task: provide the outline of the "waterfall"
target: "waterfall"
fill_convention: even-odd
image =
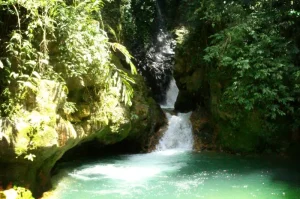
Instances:
[[[146,54],[146,63],[143,67],[144,70],[149,72],[148,73],[151,77],[150,79],[156,86],[155,94],[160,96],[155,99],[160,102],[164,102],[166,98],[166,89],[170,82],[172,74],[174,62],[174,57],[175,51],[174,53],[175,42],[170,34],[163,28],[159,28],[156,39],[155,44],[149,48]]]
[[[174,107],[178,94],[179,90],[177,86],[174,78],[172,78],[168,89],[166,93],[166,99],[164,103],[161,103],[161,108],[166,109],[174,109]]]
[[[144,52],[141,53],[141,60],[138,64],[139,70],[145,78],[148,85],[151,89],[155,99],[157,102],[162,103],[166,100],[166,91],[171,80],[174,62],[174,49],[176,43],[172,36],[166,29],[165,23],[162,11],[159,6],[159,2],[155,1],[156,9],[156,17],[155,21],[157,25],[156,26],[155,34],[151,43]]]
[[[147,58],[148,64],[145,66],[150,66],[151,71],[154,72],[157,85],[162,82],[168,86],[161,86],[161,96],[163,96],[163,100],[159,100],[161,107],[165,112],[168,119],[168,128],[161,139],[156,147],[156,151],[162,151],[170,149],[192,150],[193,146],[193,142],[192,126],[190,122],[190,117],[191,113],[179,113],[176,115],[172,115],[166,111],[173,110],[179,91],[175,81],[172,75],[173,67],[174,63],[173,62],[174,54],[175,42],[171,35],[166,30],[161,10],[157,1],[156,2],[156,6],[158,14],[159,20],[159,25],[158,23],[159,30],[157,36],[157,40],[154,46],[150,48],[147,54]]]
[[[164,26],[163,22],[163,18],[162,13],[160,7],[157,0],[156,2],[155,2],[155,3],[157,11],[160,24],[158,25]]]
[[[166,102],[163,104],[161,106],[165,113],[168,119],[168,127],[167,131],[166,131],[156,147],[157,152],[158,151],[162,151],[170,149],[191,150],[192,150],[194,141],[193,139],[192,126],[190,120],[190,118],[191,112],[187,113],[179,113],[176,115],[171,115],[170,113],[166,112],[166,110],[174,109],[174,105],[178,94],[178,89],[175,81],[173,77],[170,83],[169,90],[168,88]]]
[[[167,114],[168,122],[168,129],[160,140],[156,148],[157,151],[161,151],[169,149],[191,150],[192,150],[193,146],[193,138],[192,129],[190,121],[190,118],[191,112],[187,113],[178,113],[178,115],[172,115],[168,113],[165,114]]]

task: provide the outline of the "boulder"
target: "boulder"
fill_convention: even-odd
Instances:
[[[1,118],[0,123],[0,183],[5,188],[9,184],[21,186],[28,188],[32,191],[35,196],[40,196],[43,192],[51,187],[50,178],[50,171],[58,160],[63,156],[65,152],[84,142],[95,140],[104,145],[111,145],[126,139],[132,140],[138,144],[145,150],[150,147],[149,142],[150,138],[154,135],[165,122],[165,117],[161,109],[149,95],[147,90],[141,77],[136,77],[136,82],[133,103],[131,107],[125,105],[120,99],[120,95],[117,90],[101,91],[90,100],[77,100],[70,95],[66,86],[61,83],[49,80],[38,80],[36,89],[26,92],[23,102],[14,114],[9,118]],[[84,97],[85,94],[81,88],[75,92],[78,92]]]

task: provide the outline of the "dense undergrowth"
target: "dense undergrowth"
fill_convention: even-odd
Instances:
[[[36,92],[41,80],[53,80],[64,85],[68,98],[61,108],[66,116],[77,111],[76,100],[86,103],[96,100],[107,104],[99,111],[109,126],[108,115],[119,114],[112,108],[117,100],[108,98],[110,92],[114,92],[124,104],[130,106],[134,91],[134,77],[128,73],[137,74],[134,63],[139,66],[139,72],[150,72],[143,69],[145,59],[148,49],[154,44],[158,21],[161,20],[177,40],[174,75],[180,91],[176,108],[184,111],[195,110],[193,122],[199,124],[199,137],[204,136],[213,147],[238,152],[269,152],[284,153],[298,150],[300,141],[300,68],[300,2],[293,0],[205,0],[201,1],[179,0],[15,0],[0,0],[0,116],[8,118],[27,106],[24,99]],[[35,149],[34,144],[21,146],[20,154]],[[40,127],[31,125],[29,132],[36,134]],[[161,9],[163,20],[158,18],[158,5]],[[32,161],[35,157],[30,153],[25,157]],[[20,193],[25,190],[16,188]],[[132,115],[134,119],[139,115]]]
[[[177,40],[175,69],[174,75],[180,90],[176,108],[186,110],[195,109],[207,112],[208,124],[214,144],[228,150],[246,152],[257,152],[272,151],[280,153],[297,148],[300,138],[299,128],[300,124],[300,65],[300,2],[292,0],[235,0],[231,1],[215,0],[194,1],[184,0],[83,0],[0,0],[0,89],[1,117],[9,117],[26,106],[23,100],[36,91],[41,80],[54,80],[65,85],[64,89],[85,88],[89,96],[85,96],[87,103],[92,97],[109,104],[108,100],[102,100],[106,92],[116,92],[125,105],[130,105],[134,92],[133,86],[134,80],[131,74],[137,74],[133,61],[139,66],[138,70],[143,72],[144,60],[148,50],[153,44],[158,29],[157,24],[160,19]],[[71,91],[69,97],[62,108],[66,114],[70,114],[76,111],[76,101],[72,97]],[[158,18],[158,5],[161,9],[163,20]],[[129,49],[136,58],[135,61],[123,44]]]
[[[237,0],[233,1],[210,0],[202,1],[171,0],[159,1],[150,0],[144,1],[137,0],[127,1],[99,1],[95,0],[77,1],[50,0],[36,1],[10,0],[1,2],[0,78],[1,84],[1,115],[6,116],[18,109],[28,87],[33,90],[40,79],[54,79],[69,86],[74,82],[79,82],[79,86],[88,88],[91,83],[96,86],[94,92],[117,87],[125,104],[131,104],[130,100],[134,92],[131,86],[134,80],[123,70],[116,66],[116,58],[128,63],[128,68],[135,72],[130,53],[120,43],[124,42],[137,58],[136,63],[142,66],[147,50],[153,44],[157,21],[157,5],[161,8],[165,24],[177,39],[175,75],[183,97],[193,99],[194,107],[204,106],[209,113],[214,132],[220,145],[228,149],[246,151],[265,150],[271,148],[275,150],[285,150],[291,146],[291,140],[297,140],[299,132],[299,95],[300,91],[299,52],[300,39],[299,34],[300,10],[298,1],[287,0],[283,1],[260,0],[246,1]],[[64,110],[71,112],[77,109],[73,102],[67,102]]]
[[[181,91],[178,101],[184,103],[177,107],[191,105],[187,108],[204,107],[209,112],[212,129],[217,136],[216,142],[225,148],[241,151],[263,151],[269,149],[280,151],[291,147],[293,141],[299,140],[299,95],[300,91],[299,52],[300,39],[299,34],[300,10],[298,1],[258,0],[248,1],[236,0],[232,1],[210,0],[203,1],[171,0],[156,1],[152,0],[102,1],[93,0],[79,1],[48,0],[38,1],[9,0],[1,1],[0,46],[1,115],[6,116],[18,110],[28,88],[34,90],[40,79],[53,79],[66,84],[67,88],[75,82],[80,86],[89,89],[90,84],[97,85],[93,89],[95,93],[115,87],[122,93],[121,98],[127,104],[131,104],[130,100],[134,92],[131,86],[134,81],[124,70],[131,69],[132,73],[136,73],[130,53],[119,43],[125,43],[137,59],[133,61],[139,66],[138,70],[143,71],[143,61],[155,38],[158,23],[157,6],[161,7],[164,23],[177,39],[175,77]],[[65,112],[73,112],[76,108],[74,102],[65,102]],[[128,68],[123,70],[116,66],[120,61],[128,64]],[[188,98],[192,99],[192,103],[188,103]]]
[[[146,142],[147,136],[151,136],[164,122],[162,113],[153,99],[149,95],[142,78],[138,76],[133,61],[133,57],[122,43],[133,27],[129,11],[131,7],[130,1],[74,0],[0,0],[0,116],[0,161],[1,167],[0,178],[0,199],[3,195],[2,188],[7,189],[16,186],[14,190],[10,189],[12,195],[16,193],[22,198],[33,198],[26,189],[30,189],[35,197],[39,197],[43,192],[51,187],[50,173],[57,160],[61,158],[65,152],[81,143],[96,140],[100,147],[119,142],[126,138],[141,142],[136,144],[137,148]]]
[[[181,1],[180,6],[175,8],[180,15],[176,32],[178,40],[176,67],[177,72],[175,74],[178,83],[198,105],[206,107],[211,116],[211,123],[214,127],[214,131],[217,135],[217,143],[224,148],[235,151],[257,151],[274,150],[278,152],[285,151],[296,141],[299,133],[300,73],[299,64],[299,52],[300,40],[299,36],[300,6],[298,1],[232,1],[208,0],[206,1]],[[169,1],[169,5],[174,5],[174,1]]]
[[[10,0],[8,1],[0,1],[1,16],[0,21],[1,36],[0,45],[1,59],[0,57],[1,105],[1,115],[6,116],[16,112],[26,92],[26,88],[34,90],[40,79],[48,79],[63,82],[68,86],[78,81],[81,87],[88,87],[93,84],[95,92],[100,90],[109,91],[112,87],[116,87],[121,94],[122,101],[126,104],[130,105],[133,92],[131,85],[134,81],[125,71],[115,65],[114,59],[124,59],[134,75],[136,73],[136,69],[131,61],[132,57],[125,47],[114,40],[109,39],[105,23],[102,19],[101,11],[104,6],[104,2],[100,0],[71,1],[55,0]],[[72,108],[72,103],[66,103],[67,108]]]

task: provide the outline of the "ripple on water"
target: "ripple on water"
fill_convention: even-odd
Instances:
[[[98,165],[86,168],[81,170],[75,171],[69,174],[72,177],[84,180],[99,180],[104,178],[122,180],[131,182],[143,180],[153,176],[159,173],[160,169],[159,168],[151,167],[128,166],[123,166],[110,164],[108,165]]]
[[[63,174],[54,193],[56,199],[80,199],[84,198],[119,199],[168,199],[179,198],[186,199],[197,198],[220,199],[230,199],[234,198],[245,199],[253,198],[266,199],[299,199],[300,191],[298,186],[294,186],[287,180],[291,179],[298,180],[300,176],[299,172],[276,166],[276,164],[266,165],[260,159],[246,159],[226,155],[170,151],[165,153],[159,152],[148,154],[144,154],[120,156],[115,156],[103,161],[88,163],[83,166],[71,169],[66,169]],[[285,174],[284,181],[274,177],[279,175]]]

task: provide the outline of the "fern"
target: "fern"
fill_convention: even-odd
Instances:
[[[16,83],[20,84],[33,90],[36,89],[32,81],[32,77],[39,79],[55,79],[59,81],[65,81],[71,77],[76,77],[83,81],[93,80],[96,87],[110,89],[111,86],[118,86],[121,94],[121,98],[126,104],[130,104],[133,93],[131,85],[134,81],[126,73],[116,69],[111,59],[112,50],[121,52],[124,56],[131,69],[132,74],[138,73],[132,61],[133,58],[125,47],[118,43],[110,43],[107,34],[104,30],[102,18],[100,14],[104,4],[102,0],[75,0],[68,4],[64,1],[60,0],[12,0],[8,1],[1,1],[0,7],[16,16],[17,20],[17,28],[12,31],[11,37],[6,47],[9,56],[2,59],[8,59],[8,63],[14,63],[10,67],[8,64],[5,68],[10,74],[9,78],[5,80],[7,84]],[[111,28],[108,28],[117,41],[120,41],[115,31]],[[0,60],[0,69],[4,68],[4,63]],[[118,76],[111,76],[115,73]]]
[[[126,61],[130,66],[132,75],[133,74],[137,74],[137,71],[135,66],[132,61],[131,61],[133,57],[132,56],[126,48],[126,47],[118,43],[110,43],[111,46],[114,51],[119,50],[125,57]]]

